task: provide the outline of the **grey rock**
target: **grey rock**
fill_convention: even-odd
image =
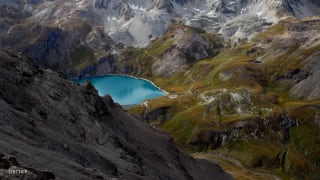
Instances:
[[[301,18],[320,14],[320,3],[314,0],[247,0],[243,1],[225,0],[175,0],[171,1],[161,0],[119,0],[97,0],[93,1],[89,0],[82,0],[75,2],[71,0],[55,1],[34,1],[29,2],[13,0],[11,1],[1,1],[2,3],[14,8],[26,10],[31,16],[32,21],[45,25],[54,25],[59,26],[79,18],[89,23],[93,26],[102,26],[105,33],[112,37],[115,42],[124,42],[137,46],[145,46],[150,42],[149,35],[154,37],[161,36],[172,21],[181,21],[188,25],[197,26],[212,32],[219,32],[227,37],[240,38],[247,38],[254,34],[263,30],[268,26],[277,22],[279,19],[290,16]]]
[[[303,98],[309,100],[320,99],[320,85],[319,81],[320,73],[320,68],[319,59],[315,59],[315,63],[313,68],[309,68],[311,69],[307,72],[311,74],[309,76],[308,74],[305,78],[294,85],[293,86],[290,90],[291,95],[297,98]]]
[[[168,39],[163,40],[165,44],[171,42],[170,47],[160,54],[157,61],[153,64],[152,69],[152,74],[160,76],[171,76],[173,73],[185,70],[191,65],[199,60],[206,58],[211,57],[218,53],[223,46],[218,36],[215,43],[208,38],[203,36],[204,31],[201,31],[197,29],[179,24],[174,24],[169,27],[168,31],[174,35]]]

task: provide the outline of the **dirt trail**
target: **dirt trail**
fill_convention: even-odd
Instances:
[[[259,172],[249,169],[245,168],[240,162],[228,156],[218,153],[210,151],[211,152],[203,153],[196,153],[190,154],[195,158],[202,159],[206,159],[210,161],[212,161],[219,164],[222,168],[224,170],[232,175],[235,179],[240,180],[281,180],[281,178],[275,175],[266,173]]]
[[[192,91],[194,85],[196,81],[194,80],[190,74],[190,70],[186,72],[185,71],[185,75],[187,75],[189,79],[190,79],[192,83],[188,89],[188,90],[184,93],[188,95],[193,94]]]

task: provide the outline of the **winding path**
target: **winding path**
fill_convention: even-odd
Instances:
[[[186,92],[186,94],[192,94],[192,89],[195,83],[195,81],[190,74],[190,70],[189,70],[186,72],[185,73],[191,81],[193,83],[191,85]]]
[[[277,176],[272,174],[254,171],[254,170],[246,168],[238,161],[229,156],[211,151],[210,151],[206,153],[196,153],[190,154],[195,158],[202,159],[206,159],[210,161],[214,162],[218,164],[227,172],[232,175],[235,179],[240,180],[281,180],[281,178]]]

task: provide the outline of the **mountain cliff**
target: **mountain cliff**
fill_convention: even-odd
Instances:
[[[15,178],[48,179],[112,179],[224,179],[233,179],[215,164],[202,160],[193,159],[177,147],[171,138],[163,132],[152,128],[141,121],[134,118],[123,111],[119,105],[115,104],[109,96],[99,97],[96,91],[90,83],[80,86],[62,78],[60,74],[47,70],[43,70],[21,55],[1,48],[0,53],[0,126],[0,178],[14,178],[7,170],[25,170],[29,173]]]

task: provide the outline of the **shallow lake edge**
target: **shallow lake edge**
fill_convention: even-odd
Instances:
[[[131,75],[115,74],[104,74],[106,75],[90,76],[86,76],[81,78],[77,77],[69,78],[68,79],[75,83],[77,83],[72,80],[88,79],[93,78],[100,78],[108,76],[119,76],[128,77],[149,82],[151,84],[155,87],[160,91],[164,92],[164,95],[162,96],[168,96],[170,93],[165,90],[162,89],[153,82],[150,80],[144,78],[136,77]],[[130,107],[137,106],[135,105],[140,105],[149,100],[151,99],[148,99],[140,103],[134,104],[122,105],[118,104],[121,106],[126,109]],[[155,98],[150,98],[153,99]],[[162,97],[161,95],[160,97]]]

